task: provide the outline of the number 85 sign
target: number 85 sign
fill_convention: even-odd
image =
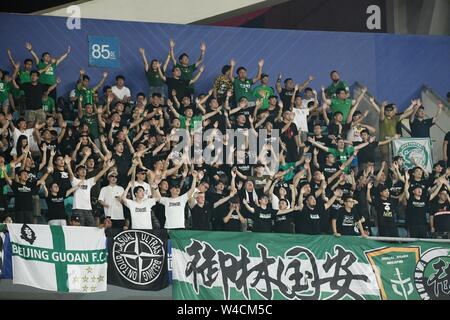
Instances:
[[[120,60],[119,39],[116,37],[92,36],[88,36],[89,58],[89,66],[103,67],[110,68],[116,68],[120,67]]]

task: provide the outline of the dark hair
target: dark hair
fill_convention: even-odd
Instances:
[[[17,140],[16,145],[16,154],[18,158],[21,154],[22,156],[22,142],[23,140],[27,140],[28,143],[28,139],[26,135],[20,135]]]
[[[343,113],[340,111],[336,111],[333,115],[333,117],[339,114],[341,114],[343,117]]]
[[[246,68],[241,66],[242,67],[239,67],[236,71],[236,72],[238,75],[240,71],[243,70],[247,71],[247,69]]]
[[[105,85],[102,89],[103,93],[106,93],[108,89],[111,89],[111,86],[107,85]]]
[[[139,92],[137,95],[137,97],[141,96],[145,98],[146,97],[144,93],[143,92]]]
[[[343,90],[346,94],[346,90],[343,88],[338,88],[336,91],[336,95],[339,95]]]
[[[387,104],[385,107],[385,111],[387,109],[393,109],[394,105],[394,103],[389,103],[391,104]]]
[[[181,70],[178,66],[174,66],[172,69],[172,73],[173,71],[174,73],[175,69],[179,69],[181,72]]]
[[[313,92],[313,89],[310,87],[308,87],[304,89],[304,92],[310,91]]]
[[[181,61],[184,56],[185,58],[185,56],[189,58],[188,54],[186,53],[182,53],[178,58],[179,61]]]
[[[369,130],[368,129],[365,129],[361,130],[360,134],[365,133],[369,135],[370,135]]]
[[[41,56],[41,60],[43,60],[44,56],[48,54],[49,55],[51,54],[48,52],[43,52]]]
[[[152,98],[156,97],[161,98],[162,98],[162,95],[159,93],[156,92],[152,94]]]
[[[344,195],[342,198],[343,201],[345,202],[350,199],[353,199],[352,196],[348,195]]]
[[[390,189],[385,185],[380,185],[378,188],[378,192],[380,193],[386,190],[386,189]]]
[[[286,85],[288,81],[292,80],[292,78],[286,78],[284,81],[285,86]]]
[[[330,72],[330,76],[332,76],[333,73],[338,73],[338,71],[337,70],[333,70]]]
[[[39,77],[40,74],[39,71],[35,70],[31,70],[33,71],[30,71],[30,76],[34,74],[35,74]]]
[[[231,66],[229,65],[224,65],[221,70],[222,74],[225,75],[227,71],[228,72],[231,68]]]
[[[122,75],[117,75],[115,78],[116,82],[117,81],[120,79],[124,80],[125,82],[125,77]]]
[[[82,79],[83,81],[86,80],[90,80],[90,77],[87,75],[83,75]]]
[[[25,63],[29,62],[33,63],[33,60],[28,58],[24,60],[24,64],[27,64]]]

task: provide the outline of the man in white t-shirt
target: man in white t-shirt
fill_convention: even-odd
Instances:
[[[149,230],[153,229],[152,218],[156,219],[153,215],[151,208],[156,204],[160,197],[159,192],[157,197],[153,198],[149,198],[148,196],[145,196],[144,188],[141,186],[137,186],[133,188],[132,193],[136,200],[131,200],[126,198],[128,192],[132,187],[133,183],[130,182],[122,195],[121,199],[124,204],[128,207],[130,211],[131,221],[131,225],[132,229],[140,229]]]
[[[145,197],[149,197],[151,196],[151,192],[150,185],[146,182],[145,181],[147,171],[145,169],[139,168],[138,167],[136,174],[136,181],[135,181],[133,186],[134,188],[138,186],[144,187],[143,188]],[[134,193],[132,193],[132,199],[135,200],[136,200]]]
[[[165,215],[166,219],[164,229],[185,229],[185,206],[189,199],[193,194],[195,190],[198,175],[197,171],[193,171],[192,176],[193,178],[192,185],[188,192],[180,196],[179,195],[180,191],[180,187],[176,185],[171,186],[170,191],[171,197],[161,197],[159,202],[165,206]]]
[[[116,85],[112,86],[112,92],[114,97],[114,101],[117,102],[121,102],[126,103],[130,101],[131,99],[131,93],[129,89],[125,85],[124,87],[125,77],[121,75],[117,75],[119,76],[116,76]]]
[[[113,229],[118,229],[123,230],[124,224],[125,226],[125,221],[122,203],[120,201],[121,196],[124,192],[124,188],[116,184],[118,175],[116,171],[110,171],[107,176],[110,185],[104,187],[100,190],[99,199],[98,197],[99,202],[104,208],[105,217],[110,217],[111,219]]]
[[[302,139],[302,142],[306,141],[308,130],[308,117],[311,111],[317,108],[318,104],[316,99],[313,101],[315,102],[313,106],[309,108],[308,107],[304,108],[303,102],[301,96],[295,95],[292,111],[294,115],[294,119],[293,121],[301,135]],[[298,89],[298,86],[296,86],[294,93],[296,93]],[[316,93],[313,97],[317,97]]]
[[[113,159],[104,164],[103,169],[94,177],[89,179],[85,179],[86,175],[86,168],[84,165],[76,167],[76,172],[79,178],[75,177],[71,168],[71,158],[66,156],[65,161],[67,165],[72,187],[73,186],[78,186],[77,190],[74,192],[73,199],[73,215],[79,216],[81,226],[95,226],[95,222],[92,211],[91,200],[91,189],[101,178],[110,168],[114,166],[115,162]]]

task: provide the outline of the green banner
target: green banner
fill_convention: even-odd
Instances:
[[[172,242],[173,279],[173,298],[179,300],[185,299],[204,300],[273,300],[277,299],[300,300],[319,300],[323,299],[388,300],[450,300],[450,242],[425,242],[389,243],[349,236],[340,237],[250,233],[183,231],[170,231]]]
[[[404,164],[407,169],[410,169],[416,166],[412,159],[430,173],[432,171],[433,161],[432,157],[431,138],[402,138],[400,139],[396,139],[392,141],[393,151],[393,156],[402,156],[404,160]]]

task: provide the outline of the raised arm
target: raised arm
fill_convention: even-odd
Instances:
[[[194,170],[192,173],[193,180],[191,186],[191,187],[187,193],[188,198],[189,198],[194,194],[196,186],[198,174],[198,172]]]
[[[203,65],[201,66],[200,66],[199,70],[192,80],[190,80],[189,85],[193,84],[198,81],[198,80],[203,72],[205,68],[205,66]]]
[[[174,52],[175,42],[173,39],[170,39],[169,42],[169,54],[174,66],[177,64],[177,63]]]
[[[281,94],[282,90],[281,79],[282,79],[282,75],[281,72],[278,76],[276,83],[276,90],[278,94]]]
[[[434,117],[433,118],[432,123],[435,124],[441,113],[443,108],[443,103],[441,102],[438,103],[438,108],[436,113]]]
[[[321,86],[322,99],[322,103],[329,105],[331,105],[331,99],[327,99],[325,93],[325,87],[323,86]]]
[[[198,67],[203,61],[206,50],[206,45],[203,41],[200,46],[200,55],[195,65],[195,67]]]
[[[56,64],[57,65],[58,65],[64,60],[67,58],[71,50],[71,48],[69,45],[68,48],[66,52],[60,57],[57,59]]]
[[[244,205],[249,212],[254,213],[255,211],[255,209],[249,205],[246,199],[243,199],[242,201]]]
[[[375,99],[372,95],[372,97],[369,97],[370,105],[376,110],[379,115],[381,115],[380,110],[380,108],[375,101]]]
[[[141,56],[144,63],[144,68],[145,72],[148,72],[149,68],[149,66],[145,53],[145,49],[143,48],[139,48],[139,51]]]
[[[166,82],[167,80],[167,79],[163,72],[162,73],[160,62],[158,62],[160,61],[156,62],[157,70],[160,77],[162,81]]]
[[[28,42],[25,45],[27,50],[28,50],[34,59],[34,60],[37,66],[38,62],[39,64],[39,59],[37,55],[34,51],[32,47],[32,44]]]
[[[108,72],[103,72],[102,77],[102,78],[96,86],[94,86],[92,90],[96,92],[98,91],[98,89],[102,87],[105,81],[108,76]]]
[[[253,84],[260,80],[261,79],[262,69],[264,64],[264,60],[262,59],[261,58],[258,62],[258,72],[256,76],[252,79],[253,83]]]
[[[330,149],[328,147],[324,146],[321,144],[315,141],[315,139],[311,137],[308,137],[308,141],[313,145],[318,148],[326,152],[330,152]]]
[[[108,170],[115,165],[115,160],[109,160],[108,162],[104,164],[104,168],[94,177],[94,183],[97,183]]]

